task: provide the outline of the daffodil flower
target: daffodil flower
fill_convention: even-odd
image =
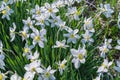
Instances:
[[[31,10],[32,16],[32,18],[36,18],[40,16],[41,16],[41,13],[42,15],[45,11],[46,10],[45,7],[40,7],[39,5],[35,5],[35,8]]]
[[[46,42],[46,38],[45,37],[46,33],[46,29],[41,29],[39,32],[38,30],[34,28],[33,31],[32,35],[31,33],[31,38],[33,39],[33,43],[34,47],[38,42],[39,47],[44,48],[44,42]]]
[[[66,45],[65,46],[66,40],[61,40],[63,41],[56,41],[56,45],[53,46],[53,48],[65,48],[70,46]]]
[[[105,58],[106,55],[105,55],[109,50],[107,47],[107,45],[102,45],[104,46],[99,47],[100,52],[101,50],[100,56],[104,58]]]
[[[111,45],[112,39],[105,39],[105,46],[106,44],[108,48],[111,49],[113,47]]]
[[[58,67],[59,69],[60,74],[62,75],[64,70],[65,70],[66,66],[65,63],[66,65],[67,61],[65,58],[62,62],[59,61],[58,65],[60,66]]]
[[[39,52],[36,50],[34,54],[32,54],[28,55],[28,59],[32,62],[38,59],[39,57]]]
[[[45,13],[49,15],[47,16],[52,16],[53,15],[59,11],[56,6],[57,5],[53,4],[45,3],[45,9],[46,9]]]
[[[21,79],[24,80],[33,80],[35,75],[35,72],[27,72],[23,75],[25,76]]]
[[[89,44],[95,41],[93,40],[95,39],[91,38],[93,34],[91,33],[87,30],[84,32],[86,33],[81,35],[83,36],[82,43],[84,43],[88,42]]]
[[[36,22],[33,20],[32,21],[30,17],[28,17],[27,20],[22,20],[24,24],[24,27],[33,28],[33,24]]]
[[[67,18],[68,16],[70,20],[75,20],[73,19],[78,20],[79,20],[79,15],[80,15],[76,7],[70,7],[72,8],[68,8],[68,12],[66,14]]]
[[[3,4],[0,9],[0,13],[2,13],[2,17],[3,19],[6,18],[8,20],[10,20],[10,17],[9,17],[14,11],[8,6],[4,3]]]
[[[28,45],[26,42],[24,49],[23,50],[23,56],[29,57],[28,56],[32,53],[31,50],[35,47],[33,45],[29,46]]]
[[[105,58],[106,55],[105,55],[109,50],[109,49],[113,48],[112,47],[110,43],[112,42],[112,39],[105,39],[105,41],[103,45],[99,47],[98,47],[101,52],[100,55],[101,57]]]
[[[50,18],[49,21],[51,23],[51,27],[53,27],[57,26],[57,28],[62,21],[60,17],[61,16],[57,16],[53,15],[51,20]]]
[[[49,25],[48,20],[47,14],[42,14],[41,16],[34,18],[38,21],[34,24],[38,26],[40,25],[43,29],[46,25]]]
[[[52,70],[50,66],[47,67],[49,68],[42,70],[44,71],[40,74],[42,75],[38,77],[41,78],[42,76],[43,80],[55,80],[56,78],[54,76],[54,72],[55,74],[56,70]]]
[[[30,64],[26,64],[24,68],[27,72],[38,73],[42,73],[43,69],[41,67],[41,61],[39,60],[34,60],[36,61],[32,61]]]
[[[73,62],[76,69],[78,69],[80,67],[80,63],[84,64],[85,63],[85,59],[87,55],[86,56],[86,51],[85,46],[82,48],[79,47],[78,50],[74,49],[72,49],[70,50],[73,57],[72,62]]]
[[[103,4],[105,5],[101,4],[100,5],[100,9],[102,13],[103,11],[103,15],[104,14],[106,18],[113,17],[110,15],[114,12],[113,9],[110,8],[110,4]]]
[[[69,26],[64,25],[67,23],[65,22],[60,22],[58,27],[60,31],[65,30],[67,31],[68,27]]]
[[[84,30],[88,30],[89,32],[93,32],[94,34],[95,31],[93,27],[93,21],[91,17],[87,19],[85,17],[84,24]]]
[[[23,31],[18,32],[20,33],[22,37],[22,41],[27,40],[28,37],[29,39],[28,28],[27,27],[23,27]]]
[[[65,6],[64,1],[65,0],[58,0],[53,4],[55,4],[57,8],[64,7]]]
[[[98,69],[97,72],[100,73],[108,72],[109,68],[113,63],[112,61],[110,62],[108,62],[108,59],[104,59],[104,61]]]
[[[79,30],[77,29],[73,30],[71,29],[67,32],[70,32],[68,34],[64,34],[65,37],[68,37],[67,43],[70,43],[71,42],[75,44],[77,42],[77,38],[78,39],[81,37],[77,34]]]

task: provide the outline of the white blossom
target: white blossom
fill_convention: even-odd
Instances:
[[[86,52],[87,54],[85,47],[85,45],[83,48],[79,47],[78,50],[74,49],[72,49],[70,50],[73,57],[72,62],[73,62],[76,69],[78,69],[80,67],[80,63],[84,64],[85,63],[85,59],[87,55]]]
[[[77,42],[77,38],[78,39],[81,37],[77,34],[79,30],[78,29],[72,30],[72,29],[68,31],[69,33],[68,34],[64,34],[64,36],[68,38],[67,43],[70,43],[71,42],[75,44]]]
[[[113,9],[110,8],[110,4],[103,4],[105,5],[101,4],[100,3],[100,8],[103,13],[104,14],[106,18],[113,17],[110,15],[114,12]]]
[[[56,41],[56,45],[53,46],[53,48],[66,48],[70,46],[66,45],[65,46],[66,40],[61,40],[63,41]]]
[[[104,61],[98,69],[97,72],[99,73],[103,72],[101,73],[108,72],[109,68],[113,63],[112,61],[110,62],[108,62],[108,59],[104,59]]]

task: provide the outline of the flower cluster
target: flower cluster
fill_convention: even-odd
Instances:
[[[17,51],[11,50],[13,48],[9,48],[8,44],[6,44],[2,41],[0,41],[0,80],[4,80],[8,79],[13,80],[35,80],[33,79],[40,80],[58,80],[56,76],[56,75],[61,77],[65,74],[69,73],[72,68],[74,67],[77,72],[87,64],[91,64],[93,70],[97,69],[95,74],[99,75],[94,79],[92,80],[100,80],[102,76],[102,78],[104,78],[104,74],[108,73],[108,75],[112,74],[112,73],[111,69],[115,71],[120,72],[120,60],[115,61],[110,59],[109,55],[112,50],[116,50],[114,51],[120,50],[120,41],[118,38],[117,43],[117,44],[114,48],[112,45],[113,39],[111,38],[106,38],[109,36],[105,36],[108,34],[107,30],[104,36],[104,41],[103,43],[97,42],[96,36],[100,32],[96,30],[96,25],[100,23],[95,23],[96,17],[95,15],[95,19],[92,15],[90,16],[82,15],[82,12],[84,12],[84,9],[80,9],[79,7],[75,6],[85,2],[87,1],[79,0],[57,0],[52,3],[47,2],[41,5],[37,4],[33,7],[29,9],[25,9],[28,11],[27,16],[22,19],[19,26],[17,21],[11,22],[9,23],[13,25],[9,27],[9,37],[5,38],[5,41],[9,40],[9,43],[15,44],[14,43],[19,37],[21,42],[20,43],[24,45],[18,47],[22,47],[21,52],[23,54],[16,55]],[[31,1],[23,0],[2,0],[0,6],[0,11],[1,17],[4,21],[5,17],[7,20],[5,21],[11,21],[12,14],[14,14],[14,9],[12,9],[11,5],[16,5],[23,4],[24,1],[29,3]],[[24,67],[19,67],[24,70],[24,74],[20,75],[18,71],[16,70],[11,70],[9,72],[6,63],[8,61],[13,63],[9,65],[17,65],[10,61],[9,60],[8,56],[6,53],[8,52],[13,53],[16,58],[19,59],[19,55],[24,60],[27,62],[24,65]],[[105,15],[105,19],[112,18],[112,13],[113,15],[114,11],[110,6],[110,4],[100,4],[100,6],[97,11],[99,15],[96,16],[99,17],[98,21],[102,19],[101,14]],[[120,26],[120,13],[118,16],[118,23],[117,21],[118,29]],[[91,63],[92,61],[96,61],[96,58],[99,58],[98,62],[95,62],[96,65],[93,66]],[[62,13],[61,9],[66,9]],[[83,8],[89,7],[85,5]],[[0,24],[2,24],[2,21],[0,21]],[[108,27],[110,25],[106,25],[108,29]],[[97,53],[98,54],[93,54],[93,53]],[[17,46],[12,46],[15,47]],[[49,61],[48,63],[46,62]]]

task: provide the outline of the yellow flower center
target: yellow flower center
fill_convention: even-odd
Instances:
[[[38,10],[37,9],[36,14],[40,15],[38,14],[40,14],[42,13]]]
[[[102,8],[102,11],[105,12],[107,10],[104,8]]]
[[[35,72],[36,71],[35,68],[32,68],[32,72]]]
[[[88,40],[90,39],[90,36],[87,36],[85,37],[87,41]]]
[[[23,31],[22,34],[23,37],[26,37],[26,35],[27,37],[26,32]]]
[[[54,20],[54,23],[59,22],[56,20]]]
[[[54,9],[50,8],[47,10],[51,13],[53,10]]]
[[[35,59],[30,59],[31,62],[35,61],[33,60]]]
[[[2,10],[2,12],[5,16],[6,13],[7,15],[7,10],[11,10],[10,9],[10,8],[11,7],[7,6],[7,9],[6,11],[6,9]]]
[[[0,75],[0,80],[2,80],[3,79],[3,75],[1,73]]]
[[[29,49],[28,48],[24,48],[24,52],[27,53],[29,52]]]
[[[8,2],[8,0],[4,0],[4,2]]]
[[[7,11],[6,10],[2,10],[3,15],[7,14]]]
[[[78,54],[78,57],[81,61],[83,59],[83,55],[82,54]]]
[[[35,41],[40,41],[41,37],[40,39],[40,36],[36,36],[35,39]]]
[[[30,21],[29,23],[26,24],[30,27],[31,25]]]
[[[24,77],[22,80],[26,80]]]
[[[104,65],[106,64],[102,64],[102,65],[104,68],[108,66]]]
[[[70,38],[74,38],[75,36],[76,35],[72,34],[71,33]]]
[[[63,46],[64,45],[60,44],[59,47],[62,48]]]
[[[89,26],[89,30],[92,30],[94,28],[90,27]]]
[[[50,77],[50,73],[48,72],[46,72],[45,75],[45,77],[48,77],[46,78]]]
[[[39,21],[42,23],[44,23],[44,20],[42,19]]]
[[[65,64],[61,64],[60,67],[60,68],[64,69],[62,68],[65,68]]]
[[[103,51],[104,52],[106,53],[107,52],[107,48],[104,48]]]
[[[7,6],[7,9],[10,10],[10,8],[11,7]]]

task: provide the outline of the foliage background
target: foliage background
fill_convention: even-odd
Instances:
[[[62,49],[53,49],[52,46],[55,43],[56,39],[56,34],[57,30],[56,28],[50,29],[52,28],[47,27],[47,38],[48,42],[44,45],[47,46],[43,49],[41,49],[37,47],[36,48],[40,53],[40,58],[44,66],[46,67],[51,64],[52,68],[57,68],[56,64],[55,66],[55,61],[59,61],[59,59],[63,60],[65,56],[66,59],[67,57],[68,63],[67,62],[68,67],[66,71],[65,69],[65,72],[62,77],[57,71],[55,74],[57,80],[90,80],[93,78],[95,78],[96,74],[97,67],[94,66],[100,66],[103,60],[99,56],[95,57],[95,55],[98,55],[98,49],[96,48],[100,43],[104,41],[104,37],[107,36],[107,38],[112,38],[113,40],[113,44],[111,45],[115,46],[116,45],[116,41],[120,36],[120,31],[117,27],[117,19],[119,8],[117,1],[118,0],[95,0],[93,4],[94,5],[97,7],[101,3],[110,3],[113,8],[114,6],[114,13],[112,19],[106,19],[103,15],[101,20],[101,18],[98,18],[94,19],[94,27],[96,32],[95,33],[93,37],[95,41],[93,44],[94,45],[87,46],[87,52],[88,56],[86,60],[86,63],[82,65],[81,66],[78,70],[76,70],[71,62],[70,52],[70,48],[74,48],[73,47],[77,49],[80,43],[80,41],[75,45],[71,45],[69,49],[66,50]],[[14,73],[15,71],[21,76],[23,76],[25,72],[24,68],[25,64],[29,63],[29,61],[25,58],[22,55],[25,42],[22,42],[21,37],[17,35],[14,41],[12,42],[10,42],[9,31],[9,27],[11,27],[13,22],[15,22],[17,27],[17,30],[15,31],[19,31],[22,30],[23,25],[22,20],[24,19],[28,19],[26,18],[32,15],[27,14],[26,8],[27,9],[31,10],[30,9],[35,7],[36,4],[41,5],[39,6],[44,5],[45,2],[51,3],[55,0],[28,0],[27,2],[21,3],[20,2],[16,4],[10,6],[14,11],[14,13],[10,16],[11,20],[9,21],[0,18],[0,38],[2,41],[4,46],[4,50],[6,57],[5,61],[6,65],[6,70],[12,70]],[[67,21],[67,25],[71,26],[74,30],[76,28],[81,29],[81,28],[83,24],[82,21],[78,27],[77,24],[79,22],[73,21],[71,24],[68,20],[66,16],[65,18],[63,13],[67,12],[65,8],[62,8],[60,11],[61,18],[65,21]],[[80,16],[80,20],[83,21],[85,16],[89,17],[91,16],[95,16],[97,12],[96,11],[92,6],[90,7],[85,7],[83,14]],[[110,60],[117,59],[119,56],[120,55],[118,51],[116,50],[111,50],[108,54]],[[81,9],[82,7],[82,6],[87,4],[88,3],[84,2],[79,4],[74,4],[76,7]],[[64,37],[60,35],[64,33],[62,33],[60,34],[59,35],[61,41],[63,38]],[[106,76],[104,80],[110,80],[110,78]],[[115,80],[119,80],[118,76],[117,78],[116,76]],[[83,33],[81,30],[80,34]],[[89,3],[88,6],[90,6]],[[1,14],[0,17],[2,16]]]

